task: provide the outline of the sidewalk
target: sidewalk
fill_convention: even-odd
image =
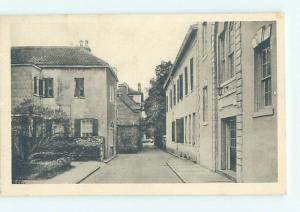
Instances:
[[[217,183],[221,182],[225,183],[228,182],[228,183],[232,182],[231,180],[219,174],[201,166],[201,165],[195,163],[189,160],[178,158],[171,158],[166,162],[167,164],[172,170],[181,180],[182,182],[187,183]]]
[[[69,170],[48,180],[27,180],[23,182],[26,184],[75,184],[79,183],[96,171],[100,168],[101,162],[95,161],[88,161],[86,162],[73,162],[70,164],[74,167]]]

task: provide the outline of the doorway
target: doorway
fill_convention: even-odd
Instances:
[[[237,155],[236,150],[236,118],[234,117],[230,117],[228,118],[222,119],[222,129],[221,152],[221,169],[224,170],[230,170],[236,172],[236,159]]]

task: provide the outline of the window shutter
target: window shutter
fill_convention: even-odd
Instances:
[[[79,97],[79,82],[78,78],[75,78],[75,91],[74,95],[75,97]]]
[[[75,131],[75,137],[80,137],[81,135],[81,119],[75,119],[74,127]]]
[[[43,96],[48,97],[49,97],[49,79],[48,78],[44,80],[45,84],[45,95]]]
[[[39,79],[39,96],[43,96],[43,80],[41,79]]]
[[[97,119],[93,119],[93,136],[98,136],[98,120]]]

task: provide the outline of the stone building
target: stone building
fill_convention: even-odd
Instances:
[[[140,83],[138,86],[138,92],[129,87],[127,83],[123,83],[118,85],[117,98],[117,109],[118,113],[117,120],[117,153],[135,153],[139,151],[142,147],[142,141],[141,122],[143,106],[143,94],[141,91]]]
[[[11,82],[12,110],[25,100],[31,99],[34,104],[38,104],[49,108],[62,110],[68,114],[71,121],[71,125],[69,130],[69,136],[79,137],[102,136],[105,138],[105,145],[104,154],[106,158],[113,156],[116,152],[116,89],[118,80],[116,74],[113,69],[108,63],[93,55],[86,41],[86,46],[72,47],[63,46],[57,47],[36,46],[12,47],[11,52]],[[52,125],[48,130],[58,134],[65,130],[64,127]]]
[[[167,149],[184,157],[189,158],[214,171],[221,173],[238,182],[277,182],[277,102],[276,96],[277,82],[277,57],[276,22],[261,22],[204,22],[191,26],[175,60],[174,66],[165,86],[165,90],[167,98]],[[195,89],[193,93],[188,87],[193,77]]]

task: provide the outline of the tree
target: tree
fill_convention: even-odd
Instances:
[[[148,97],[145,101],[144,109],[147,115],[146,121],[145,125],[149,128],[153,128],[154,137],[155,139],[155,143],[158,147],[162,147],[162,136],[166,134],[166,103],[165,105],[166,99],[164,89],[163,87],[170,72],[172,67],[171,61],[165,62],[167,61],[162,61],[161,64],[157,65],[155,69],[155,77],[150,80],[150,87],[148,91]]]

